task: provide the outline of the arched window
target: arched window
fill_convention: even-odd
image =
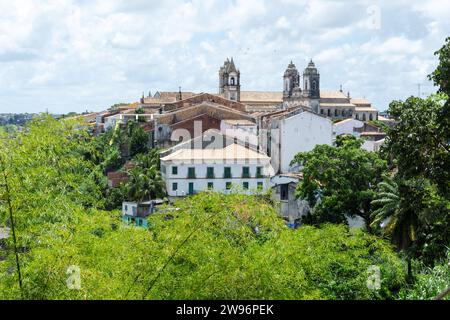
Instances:
[[[231,85],[234,85],[235,83],[234,77],[231,77],[230,82]]]
[[[316,81],[313,81],[312,85],[312,89],[315,90],[316,90]]]
[[[370,112],[369,116],[369,120],[372,121],[373,120],[373,116]]]
[[[338,116],[338,110],[336,108],[334,114],[336,116]]]
[[[366,121],[366,114],[364,112],[363,117],[363,121]]]
[[[308,90],[308,83],[305,79],[305,90]]]
[[[331,111],[329,108],[327,111],[327,115],[330,116],[331,115]]]

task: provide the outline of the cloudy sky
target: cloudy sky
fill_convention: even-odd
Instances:
[[[450,1],[434,0],[359,1],[301,0],[260,1],[256,0],[160,1],[138,0],[60,0],[56,1],[30,0],[0,0],[0,112],[37,112],[47,110],[56,113],[91,110],[101,110],[115,103],[136,101],[144,92],[177,91],[180,85],[184,91],[205,92],[217,92],[218,69],[226,57],[233,56],[241,74],[242,90],[282,90],[282,75],[291,58],[301,71],[312,57],[321,74],[321,89],[338,90],[340,85],[353,96],[367,97],[380,110],[384,110],[390,101],[418,93],[418,83],[422,84],[421,92],[425,94],[435,91],[426,77],[438,63],[433,52],[442,46],[446,36],[450,36]]]

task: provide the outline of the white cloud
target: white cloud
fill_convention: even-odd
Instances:
[[[177,90],[180,85],[184,90],[216,92],[217,88],[217,70],[225,58],[233,56],[241,73],[243,90],[281,90],[281,77],[291,58],[299,69],[303,69],[310,58],[314,59],[321,74],[321,82],[324,89],[337,89],[341,83],[353,94],[368,97],[383,110],[391,100],[402,98],[416,91],[416,82],[426,82],[426,75],[437,65],[433,52],[441,46],[450,29],[450,3],[445,1],[417,1],[359,0],[351,3],[331,0],[302,1],[286,0],[277,3],[267,0],[204,1],[200,0],[185,1],[171,0],[161,2],[114,0],[74,0],[48,1],[17,0],[0,2],[0,112],[49,110],[55,112],[82,111],[88,108],[104,108],[116,102],[135,101],[143,91]],[[367,29],[367,22],[370,17],[366,9],[375,3],[380,7],[381,29]]]

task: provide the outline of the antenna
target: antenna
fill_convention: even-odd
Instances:
[[[421,83],[417,83],[418,89],[418,95],[419,99],[421,95],[421,86],[422,84]]]

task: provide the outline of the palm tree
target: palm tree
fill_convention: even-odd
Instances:
[[[418,199],[416,198],[417,182],[404,181],[394,178],[386,178],[378,184],[378,192],[375,200],[371,201],[371,205],[378,207],[372,214],[374,219],[370,226],[380,225],[385,232],[391,235],[392,241],[396,246],[399,251],[403,251],[407,254],[408,260],[408,275],[411,279],[411,259],[408,250],[416,239],[416,233],[418,226],[420,207],[416,205]]]
[[[143,201],[157,198],[165,195],[165,184],[160,173],[160,172],[156,166],[153,165],[148,168],[144,168],[138,167],[132,168],[129,172],[129,180],[127,184],[127,191],[129,200],[138,201]]]

